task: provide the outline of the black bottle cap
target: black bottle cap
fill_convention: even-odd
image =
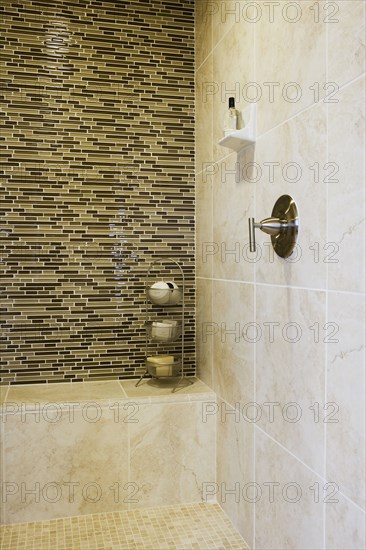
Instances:
[[[229,108],[235,108],[235,99],[234,97],[230,97],[229,100]]]

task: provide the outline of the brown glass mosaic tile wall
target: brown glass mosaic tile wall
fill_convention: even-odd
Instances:
[[[2,217],[2,259],[4,298],[2,304],[2,346],[1,383],[37,383],[132,377],[143,371],[144,347],[144,277],[149,261],[160,254],[182,262],[187,279],[187,366],[194,375],[194,12],[194,0],[182,3],[164,0],[136,1],[30,0],[16,1],[3,0],[1,8],[2,84],[1,172],[4,210]]]

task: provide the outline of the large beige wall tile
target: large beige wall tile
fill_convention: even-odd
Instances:
[[[0,386],[0,407],[5,401],[5,399],[8,393],[10,386],[6,386],[4,385],[5,386]]]
[[[10,386],[0,386],[0,484],[4,492],[5,486],[5,430],[5,425],[2,406],[6,399]],[[0,524],[5,523],[5,508],[4,503],[0,507]],[[4,408],[5,411],[5,405]]]
[[[213,242],[213,227],[212,229],[213,219],[212,215],[213,207],[213,200],[212,196],[213,180],[211,173],[209,175],[206,171],[196,175],[196,270],[197,276],[204,277],[212,277],[213,260],[216,247]]]
[[[217,482],[218,488],[217,499],[220,505],[226,512],[249,546],[253,549],[254,521],[254,504],[245,499],[245,487],[253,482],[254,478],[254,425],[246,420],[240,408],[235,411],[232,407],[223,401],[219,399],[217,418]]]
[[[239,111],[243,111],[250,104],[244,98],[243,90],[247,82],[254,80],[254,26],[249,26],[243,19],[239,23],[235,23],[230,30],[213,50],[213,79],[215,90],[213,96],[213,154],[216,161],[222,158],[228,154],[228,149],[218,144],[218,141],[224,136],[223,131],[223,126],[224,116],[228,108],[228,98],[232,96],[236,98],[236,106]]]
[[[200,502],[202,497],[202,483],[214,480],[215,472],[215,418],[211,415],[204,423],[202,415],[202,402],[191,402],[187,403],[142,405],[138,413],[138,423],[130,425],[131,440],[130,457],[130,481],[135,482],[140,489],[138,495],[139,501],[134,507],[155,506],[187,502]]]
[[[326,504],[326,528],[325,549],[342,550],[346,549],[353,550],[363,550],[366,548],[365,525],[365,512],[351,502],[338,492],[330,499],[338,501],[333,503],[330,502]],[[330,491],[326,492],[329,496]]]
[[[4,524],[6,521],[5,512],[4,493],[6,492],[6,488],[5,481],[6,483],[5,474],[5,439],[4,435],[5,429],[5,423],[3,419],[2,413],[0,411],[0,482],[2,489],[2,504],[0,507],[0,524]]]
[[[258,102],[258,135],[283,122],[324,95],[323,87],[326,79],[326,28],[323,20],[317,22],[313,5],[321,2],[306,1],[287,3],[280,2],[273,10],[273,17],[270,16],[269,7],[263,9],[262,18],[255,24],[256,40],[256,75],[259,92],[261,96]],[[274,86],[273,97],[269,93],[270,86]],[[315,93],[312,88],[315,83],[316,87]],[[316,96],[319,87],[319,98]]]
[[[212,93],[214,88],[213,79],[212,55],[210,55],[196,73],[196,96],[195,100],[196,110],[196,135],[195,146],[196,156],[195,160],[196,164],[196,173],[200,172],[203,170],[210,169],[213,161],[212,133],[213,129],[213,115],[212,111],[213,103],[213,97]]]
[[[256,185],[256,211],[251,214],[258,221],[271,215],[274,204],[281,195],[286,194],[292,196],[298,207],[300,226],[296,248],[290,258],[284,259],[275,254],[271,245],[270,237],[259,230],[256,230],[256,239],[258,244],[257,281],[266,283],[315,288],[326,288],[326,265],[325,261],[327,239],[326,234],[326,198],[327,194],[326,179],[329,172],[326,168],[327,158],[327,137],[326,110],[324,104],[319,104],[271,131],[258,141],[256,148],[256,161],[260,178]]]
[[[323,482],[317,475],[313,473],[275,442],[260,431],[256,429],[256,482],[259,486],[260,490],[258,502],[256,502],[256,548],[263,550],[318,550],[323,548],[323,507],[322,496]],[[317,503],[314,495],[316,486],[318,487],[320,496]],[[269,494],[272,486],[273,494]]]
[[[199,378],[209,386],[212,387],[213,383],[213,338],[207,334],[212,331],[212,281],[205,279],[196,279],[196,334],[197,374]]]
[[[225,0],[220,0],[215,2],[211,2],[212,24],[212,42],[214,47],[224,38],[227,33],[233,33],[233,26],[240,24],[243,20],[243,14],[242,10],[243,6],[243,1]]]
[[[210,53],[212,48],[212,23],[213,15],[212,2],[208,0],[196,0],[195,5],[195,61],[196,69],[198,69]]]
[[[328,412],[337,409],[337,414],[332,416],[327,424],[327,478],[339,484],[340,490],[360,506],[365,506],[365,335],[364,331],[365,321],[365,298],[358,295],[334,293],[330,292],[328,299],[328,322],[334,326],[335,334],[331,337],[336,342],[328,344],[328,385],[327,402],[334,403]],[[332,423],[333,418],[338,421]]]
[[[261,408],[262,415],[258,423],[264,430],[317,472],[322,473],[324,464],[324,424],[309,407],[318,402],[322,412],[324,403],[325,357],[325,346],[323,342],[325,317],[325,293],[312,291],[269,286],[258,286],[256,293],[256,322],[262,331],[262,335],[256,346],[256,400]],[[319,336],[310,327],[317,323],[319,327]],[[273,322],[273,333],[269,328]],[[270,402],[274,405],[264,405]]]
[[[329,159],[337,165],[339,169],[335,177],[336,181],[328,184],[328,239],[335,251],[334,263],[329,263],[329,288],[339,290],[364,291],[365,287],[365,77],[343,88],[338,95],[339,103],[329,104]]]
[[[215,249],[213,257],[213,276],[217,278],[246,281],[254,281],[254,264],[248,249],[248,218],[254,210],[254,195],[255,189],[253,183],[247,180],[247,173],[251,173],[248,167],[252,161],[253,149],[250,147],[239,154],[233,153],[217,164],[213,180],[213,238]]]
[[[337,2],[331,3],[325,9],[328,13],[328,19],[333,21],[328,24],[328,80],[341,86],[364,73],[365,71],[365,13],[366,5],[363,0],[338,0]]]
[[[251,340],[255,338],[252,328],[254,309],[254,285],[222,281],[213,281],[213,320],[215,324],[216,333],[213,337],[214,345],[213,390],[221,397],[233,406],[237,403],[242,405],[253,400],[254,354],[254,344]]]
[[[34,521],[107,511],[126,509],[128,505],[129,488],[125,486],[128,481],[128,424],[116,417],[117,410],[99,407],[88,403],[84,408],[78,410],[71,408],[62,412],[59,408],[52,407],[41,411],[39,422],[35,414],[29,413],[22,418],[21,414],[7,416],[5,427],[5,478],[7,482],[15,483],[18,489],[15,495],[8,497],[6,505],[6,519],[7,523]],[[36,488],[39,497],[24,494],[24,489],[31,490]],[[69,497],[71,489],[67,484],[74,483],[74,499]],[[95,421],[87,420],[92,418],[100,419]],[[54,483],[58,484],[58,489],[53,487]],[[97,484],[92,486],[88,490],[88,484]],[[36,405],[28,405],[28,410]],[[96,502],[89,502],[95,498]]]

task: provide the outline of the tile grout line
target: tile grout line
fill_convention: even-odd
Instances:
[[[327,423],[323,422],[323,473],[326,480],[327,477]],[[328,348],[325,344],[324,355],[324,406],[327,402],[328,388],[328,379],[327,375],[328,361]],[[326,261],[325,276],[326,274],[325,285],[326,290],[325,295],[325,322],[327,327],[328,319],[328,297],[329,275],[329,265]],[[326,162],[329,163],[329,103],[325,102],[326,120]],[[329,25],[326,25],[326,46],[325,50],[326,72],[326,82],[329,82],[329,57],[328,53],[329,45]],[[327,530],[327,512],[325,499],[324,498],[323,507],[323,548],[326,550]],[[328,243],[329,232],[328,213],[329,185],[327,181],[326,186],[325,193],[326,209],[325,207],[326,217],[325,223],[326,231],[326,242]]]
[[[211,375],[211,384],[214,389],[215,386],[215,372],[214,368],[215,360],[215,353],[214,338],[211,343],[211,363],[210,367]],[[218,443],[218,419],[216,419],[215,424],[215,465],[215,483],[217,483],[218,473],[218,457],[217,453]],[[213,241],[214,221],[214,202],[213,183],[211,180],[211,187],[210,191],[211,197],[211,203],[210,236]],[[210,283],[211,291],[210,301],[211,311],[211,319],[213,318],[214,308],[213,283],[212,279],[213,273],[213,259],[211,258],[210,268],[211,278],[211,285]],[[214,115],[213,103],[212,101],[211,116],[211,129],[212,135],[210,136],[211,146],[211,155],[213,158],[213,150],[214,152],[213,141]],[[213,20],[211,20],[211,50],[209,55],[212,55],[212,76],[213,78],[214,62],[213,28]],[[217,401],[217,397],[215,397],[216,403]]]
[[[246,284],[250,285],[250,284],[259,286],[280,288],[284,288],[288,290],[301,290],[308,291],[329,293],[330,294],[334,293],[341,294],[358,296],[363,297],[365,296],[365,292],[358,292],[343,290],[337,290],[322,288],[304,287],[292,285],[287,285],[281,284],[260,282],[252,280],[253,281],[245,280],[229,279],[212,277],[211,280],[215,281],[224,282],[239,283]],[[210,278],[202,276],[197,276],[197,279],[210,280]]]
[[[254,283],[253,296],[253,310],[255,327],[257,324],[257,264],[255,263],[253,267],[253,279]],[[254,401],[256,404],[257,396],[257,343],[255,343],[253,353],[253,393]],[[253,442],[253,475],[254,483],[256,483],[256,474],[257,442],[255,425],[253,428],[252,432]],[[254,502],[254,507],[252,524],[253,526],[252,542],[253,550],[256,549],[257,534],[256,533],[257,524],[256,519],[256,502]],[[257,33],[256,31],[257,27],[255,26],[253,31],[254,39],[254,73],[255,81],[257,78]],[[254,191],[254,214],[256,217],[257,205],[257,187],[255,184]],[[255,136],[257,133],[257,128],[255,128]],[[258,121],[256,121],[257,125]]]

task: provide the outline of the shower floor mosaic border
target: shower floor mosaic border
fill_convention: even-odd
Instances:
[[[176,505],[127,511],[85,515],[39,522],[7,525],[0,528],[1,538],[0,550],[131,550],[156,550],[164,549],[169,550],[216,549],[225,550],[230,549],[247,550],[245,543],[218,504],[198,503],[194,504]]]

